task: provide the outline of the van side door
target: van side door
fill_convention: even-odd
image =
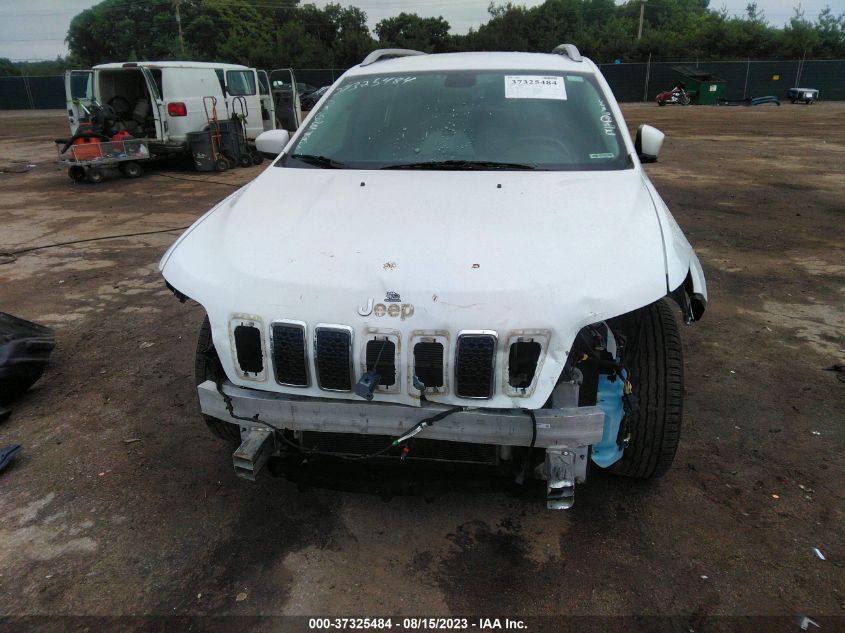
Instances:
[[[255,69],[226,70],[226,89],[229,112],[240,113],[235,109],[234,100],[238,97],[243,97],[247,105],[246,128],[248,138],[254,139],[265,130],[262,120],[261,104],[258,94],[258,81]]]
[[[94,71],[86,70],[71,70],[65,72],[65,85],[67,112],[71,133],[76,134],[80,121],[87,119],[90,107],[95,98],[94,91]]]
[[[271,92],[268,74],[263,70],[258,70],[257,72],[262,113],[262,120],[264,132],[276,128],[275,105]]]
[[[270,80],[271,90],[276,108],[277,127],[293,132],[298,128],[301,122],[301,112],[300,99],[297,88],[295,76],[292,69],[278,69],[272,71],[269,76]]]
[[[160,87],[155,78],[152,72],[149,68],[143,67],[141,69],[146,81],[151,103],[151,110],[155,119],[156,137],[163,141],[168,141],[168,136],[167,123],[163,115],[163,109],[164,105]],[[158,75],[160,82],[162,79],[162,71],[158,71]]]

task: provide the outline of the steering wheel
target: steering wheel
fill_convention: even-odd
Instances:
[[[126,118],[132,113],[132,107],[128,100],[124,96],[116,95],[109,100],[108,104],[114,113],[121,118]]]
[[[507,153],[522,148],[534,150],[541,144],[556,151],[563,160],[562,162],[568,162],[574,157],[570,147],[558,140],[553,138],[537,136],[531,136],[527,137],[523,137],[519,139],[504,150]]]

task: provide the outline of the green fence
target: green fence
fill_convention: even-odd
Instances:
[[[845,60],[770,61],[752,60],[708,62],[684,61],[611,64],[600,64],[601,69],[619,102],[637,102],[653,100],[657,93],[671,88],[680,77],[671,67],[681,65],[699,68],[727,82],[726,98],[733,99],[771,95],[784,99],[788,89],[798,85],[819,89],[823,100],[845,100]],[[65,107],[64,78],[60,76],[36,77],[0,77],[0,109],[60,109]],[[332,84],[346,69],[299,69],[295,71],[298,81],[317,87]]]
[[[670,89],[681,77],[672,67],[680,65],[699,68],[727,82],[726,99],[736,99],[773,95],[784,100],[788,89],[798,85],[820,89],[820,98],[828,100],[845,100],[845,60],[769,61],[750,60],[740,61],[702,62],[694,60],[684,61],[617,64],[601,64],[600,67],[617,99],[624,102],[651,101],[661,91]]]

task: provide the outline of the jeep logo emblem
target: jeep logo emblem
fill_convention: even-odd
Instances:
[[[405,303],[398,303],[400,300],[399,294],[394,292],[388,292],[384,303],[375,303],[374,298],[369,298],[366,305],[357,307],[359,316],[368,316],[371,314],[379,318],[387,316],[394,318],[399,317],[402,321],[414,315],[414,308],[413,304]]]

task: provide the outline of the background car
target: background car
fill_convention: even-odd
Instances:
[[[326,92],[330,86],[324,86],[304,94],[301,97],[301,109],[304,111],[310,111],[316,104],[319,100]]]

